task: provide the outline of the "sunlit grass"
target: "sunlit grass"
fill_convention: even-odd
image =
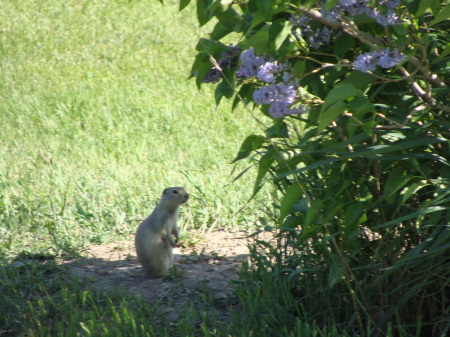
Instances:
[[[135,231],[136,221],[147,215],[157,201],[162,189],[168,186],[185,186],[193,196],[188,206],[183,208],[182,222],[185,230],[197,228],[249,226],[258,218],[258,202],[252,203],[242,211],[238,212],[251,196],[252,179],[241,179],[232,185],[231,162],[245,136],[260,130],[247,111],[231,111],[227,102],[217,108],[214,103],[212,87],[205,87],[199,92],[188,76],[198,38],[212,27],[198,28],[193,8],[179,14],[177,1],[167,1],[163,7],[158,1],[30,1],[3,1],[0,10],[1,33],[0,54],[1,73],[0,82],[0,223],[0,247],[13,251],[59,246],[77,246],[119,238]]]

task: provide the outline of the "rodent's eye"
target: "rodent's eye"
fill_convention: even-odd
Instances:
[[[171,191],[175,194],[178,194],[178,191],[176,190]]]

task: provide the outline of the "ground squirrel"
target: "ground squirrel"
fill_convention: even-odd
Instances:
[[[155,278],[162,277],[173,264],[173,254],[172,250],[178,241],[179,235],[177,221],[179,206],[188,200],[189,194],[181,187],[171,187],[164,190],[160,201],[151,214],[138,227],[135,238],[135,246],[138,259],[142,266],[147,278]],[[175,235],[175,240],[171,236]]]

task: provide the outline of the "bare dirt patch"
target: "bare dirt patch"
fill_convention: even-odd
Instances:
[[[95,286],[110,289],[126,290],[132,294],[143,298],[151,305],[159,304],[167,308],[174,307],[180,307],[185,303],[196,301],[206,294],[219,306],[226,306],[230,304],[230,295],[232,291],[231,280],[237,279],[237,272],[242,264],[249,256],[248,243],[253,239],[246,237],[246,233],[232,233],[224,231],[217,231],[205,234],[199,234],[201,241],[190,247],[178,247],[174,248],[175,269],[162,278],[146,280],[139,262],[130,260],[130,256],[135,256],[134,243],[134,235],[127,240],[91,247],[82,254],[84,258],[64,262],[75,273]],[[263,233],[258,237],[270,238],[271,233]]]

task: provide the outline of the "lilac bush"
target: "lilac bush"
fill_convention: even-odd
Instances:
[[[231,2],[216,0],[197,0],[197,15],[202,25],[213,17],[217,19],[210,38],[199,43],[192,74],[197,74],[197,85],[210,74],[219,80],[215,94],[216,103],[223,97],[233,99],[233,109],[259,109],[270,121],[259,134],[249,135],[244,141],[234,162],[247,158],[257,167],[254,192],[258,192],[264,183],[271,182],[279,197],[267,203],[272,218],[267,222],[277,233],[277,244],[261,243],[261,250],[253,252],[247,287],[256,291],[242,301],[259,310],[255,315],[266,320],[247,318],[255,335],[267,333],[267,328],[273,326],[273,336],[282,331],[294,331],[298,320],[337,330],[345,335],[389,335],[390,331],[399,336],[438,336],[448,334],[450,261],[449,256],[450,224],[450,5],[438,0],[323,0],[316,1],[250,0]],[[236,37],[236,46],[226,64],[222,59],[231,48],[219,40]],[[285,292],[266,298],[261,290],[274,284]],[[287,308],[284,315],[276,316],[268,303],[282,303],[276,308]]]

